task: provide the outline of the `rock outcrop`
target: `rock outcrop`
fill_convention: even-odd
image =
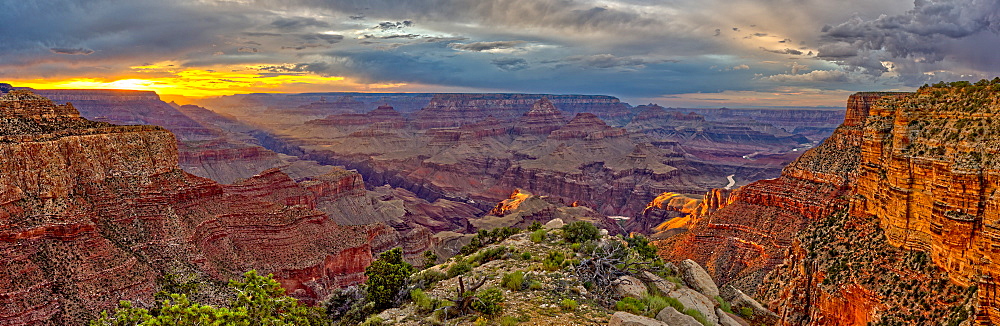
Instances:
[[[0,96],[0,218],[0,277],[0,325],[46,324],[82,324],[100,310],[112,307],[120,300],[131,300],[141,306],[152,304],[152,294],[159,289],[158,278],[166,273],[183,274],[205,279],[226,280],[250,269],[272,274],[294,296],[307,300],[320,298],[333,289],[364,281],[363,270],[373,258],[366,228],[340,226],[322,212],[309,208],[308,192],[280,185],[267,186],[268,180],[255,180],[255,186],[234,192],[210,180],[185,173],[178,166],[175,136],[163,128],[151,126],[118,126],[81,119],[71,105],[58,105],[30,92],[16,90]],[[263,179],[281,179],[276,173]]]
[[[252,128],[198,106],[191,105],[177,106],[163,102],[156,93],[148,91],[102,90],[44,90],[36,92],[60,103],[72,102],[82,115],[91,120],[124,125],[156,125],[166,128],[177,136],[180,166],[187,172],[223,183],[230,183],[250,177],[264,170],[280,165],[282,161],[277,154],[261,147],[250,137],[239,133]]]
[[[704,264],[717,281],[760,295],[777,311],[780,325],[859,325],[884,322],[931,323],[973,321],[984,324],[999,322],[996,308],[994,241],[990,225],[998,219],[993,193],[1000,183],[996,171],[999,134],[991,123],[998,111],[997,83],[983,82],[972,85],[956,84],[922,88],[916,93],[861,93],[851,96],[843,125],[821,145],[809,151],[785,169],[779,179],[759,181],[734,191],[727,205],[703,218],[692,230],[659,243],[668,258],[689,257]],[[920,291],[921,296],[904,295],[910,291]]]
[[[543,98],[534,103],[531,109],[519,118],[518,122],[515,126],[514,131],[518,134],[528,134],[547,135],[553,131],[563,126],[566,122],[562,114],[548,99],[543,97]]]

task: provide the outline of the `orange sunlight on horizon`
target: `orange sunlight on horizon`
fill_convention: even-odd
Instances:
[[[6,81],[16,86],[40,89],[111,89],[153,91],[164,97],[176,97],[199,98],[258,92],[302,92],[325,91],[364,91],[372,89],[382,90],[408,86],[404,83],[388,84],[365,84],[352,81],[344,77],[326,77],[314,74],[303,73],[270,75],[256,70],[240,69],[220,69],[216,70],[198,69],[173,70],[163,66],[150,65],[131,67],[133,72],[118,77],[104,78],[70,78],[58,80],[42,79],[11,80]]]

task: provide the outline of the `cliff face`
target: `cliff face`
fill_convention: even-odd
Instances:
[[[964,286],[975,285],[980,289],[980,305],[992,323],[1000,322],[1000,312],[997,308],[996,276],[1000,267],[998,249],[1000,245],[1000,198],[996,197],[1000,184],[1000,164],[998,160],[1000,129],[995,125],[1000,111],[1000,84],[979,86],[924,88],[913,96],[877,103],[872,109],[866,123],[862,156],[852,214],[878,219],[890,245],[927,252],[935,264],[948,271],[952,281]]]
[[[414,122],[417,127],[421,129],[441,127],[454,127],[481,121],[491,115],[502,120],[511,120],[516,119],[532,109],[535,103],[544,98],[555,106],[571,114],[586,112],[591,112],[601,117],[619,121],[626,119],[631,115],[628,105],[620,102],[617,98],[606,96],[574,95],[507,94],[436,94],[423,109],[413,114]]]
[[[775,179],[757,181],[733,191],[725,204],[712,213],[699,217],[700,222],[690,226],[690,230],[659,243],[671,260],[694,259],[707,268],[720,284],[734,284],[754,293],[764,276],[780,263],[798,233],[810,222],[827,216],[847,204],[844,196],[850,192],[848,181],[860,162],[863,120],[867,116],[871,103],[884,95],[873,93],[859,93],[850,97],[844,124],[822,144],[808,151],[784,169],[781,176]]]
[[[659,242],[670,259],[692,258],[707,265],[716,280],[759,293],[781,316],[784,325],[857,325],[884,323],[963,322],[996,323],[1000,314],[996,309],[995,258],[996,234],[992,225],[997,219],[997,158],[999,133],[993,123],[1000,108],[999,86],[987,83],[982,85],[923,88],[915,94],[881,93],[860,93],[850,97],[846,118],[834,135],[787,167],[778,179],[759,181],[732,192],[729,204],[706,216],[689,231]]]
[[[308,193],[268,181],[253,189],[255,198],[244,196],[252,190],[229,190],[213,181],[184,173],[177,164],[176,138],[159,126],[115,126],[80,119],[71,106],[60,106],[26,92],[15,91],[0,98],[0,179],[0,255],[6,258],[0,261],[0,324],[81,324],[100,310],[112,307],[120,300],[132,300],[141,306],[151,304],[152,294],[160,288],[157,279],[165,272],[222,280],[235,277],[249,268],[273,274],[292,295],[308,300],[320,297],[334,288],[363,281],[363,269],[373,259],[366,229],[339,226],[322,212],[310,209],[308,201],[299,200]]]
[[[155,125],[164,127],[177,136],[180,166],[187,172],[223,183],[230,183],[250,177],[257,173],[280,164],[280,159],[276,154],[253,143],[251,138],[230,131],[249,129],[215,113],[193,105],[177,106],[163,102],[156,93],[147,91],[104,90],[42,90],[36,92],[59,103],[71,103],[80,110],[82,116],[92,120],[123,125]]]

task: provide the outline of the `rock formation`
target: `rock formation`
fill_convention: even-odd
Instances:
[[[998,220],[994,193],[999,183],[996,170],[999,134],[991,122],[1000,108],[997,83],[981,82],[974,85],[954,84],[923,88],[916,93],[861,93],[851,96],[844,122],[830,138],[789,165],[778,179],[759,181],[732,192],[726,205],[702,218],[691,230],[658,243],[670,259],[691,258],[705,265],[717,281],[760,295],[778,312],[783,325],[862,325],[870,323],[974,322],[988,324],[1000,321],[996,305],[994,238],[990,224]]]
[[[363,282],[363,269],[372,261],[371,236],[366,228],[339,226],[327,214],[310,208],[309,191],[271,182],[285,177],[274,171],[237,189],[224,187],[210,180],[185,173],[178,167],[175,135],[156,126],[118,126],[82,119],[72,105],[58,105],[28,91],[15,90],[0,97],[0,204],[0,276],[0,325],[46,324],[81,324],[100,310],[112,307],[120,300],[131,300],[142,306],[150,304],[159,286],[157,279],[166,272],[218,280],[230,279],[251,268],[274,275],[292,295],[304,299],[318,299],[336,287]]]
[[[277,154],[254,144],[254,139],[238,132],[250,130],[252,128],[195,105],[175,106],[161,101],[157,93],[146,91],[103,90],[45,90],[36,92],[58,102],[72,102],[80,111],[82,116],[92,120],[124,125],[156,125],[164,127],[176,135],[178,140],[179,164],[186,171],[198,176],[210,178],[221,183],[230,183],[250,177],[264,170],[280,165],[282,161]]]

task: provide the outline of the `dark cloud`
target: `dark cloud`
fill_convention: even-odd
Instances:
[[[822,43],[818,57],[838,61],[849,69],[877,75],[890,71],[882,61],[910,61],[918,64],[914,65],[905,64],[898,67],[913,69],[896,71],[903,74],[922,74],[928,71],[941,69],[941,65],[934,65],[950,56],[963,52],[995,51],[997,47],[995,36],[1000,30],[1000,2],[973,0],[915,0],[913,9],[899,15],[883,15],[870,21],[857,17],[836,25],[823,26]],[[992,44],[973,43],[964,41],[982,33],[994,35]],[[991,72],[1000,72],[995,65]],[[1000,60],[992,59],[991,63],[1000,63]]]
[[[760,49],[767,52],[779,54],[797,55],[801,55],[805,54],[802,51],[788,48],[783,49],[779,50],[773,50],[762,47]]]
[[[57,54],[76,55],[89,55],[95,52],[94,50],[83,48],[50,48],[49,50],[53,53]]]
[[[283,31],[297,31],[312,27],[330,27],[330,24],[310,17],[283,17],[275,20],[269,25],[274,28]]]
[[[344,35],[328,34],[322,34],[316,33],[318,34],[305,34],[299,35],[299,38],[306,41],[317,41],[321,40],[326,42],[330,44],[334,44],[339,42],[344,39]]]
[[[450,47],[459,50],[479,52],[486,51],[504,49],[509,49],[525,43],[525,41],[503,41],[481,42],[468,43],[464,44],[456,43],[450,44]]]
[[[800,74],[782,74],[774,75],[763,78],[764,80],[782,83],[795,83],[836,82],[848,82],[848,75],[844,71],[834,70],[815,70],[808,73]]]
[[[414,22],[407,20],[406,21],[392,22],[383,22],[373,28],[384,31],[387,30],[394,30],[412,26]]]
[[[421,35],[415,34],[400,34],[384,35],[378,36],[370,34],[366,34],[361,37],[367,39],[413,39],[421,37]]]
[[[500,69],[506,71],[515,71],[524,69],[528,67],[528,64],[526,60],[518,58],[502,58],[498,59],[494,59],[491,63],[496,66]]]
[[[609,68],[626,67],[642,67],[647,63],[644,59],[629,57],[620,57],[610,54],[596,54],[598,55],[580,56],[575,56],[567,58],[566,61],[578,63],[588,67],[605,69]]]

